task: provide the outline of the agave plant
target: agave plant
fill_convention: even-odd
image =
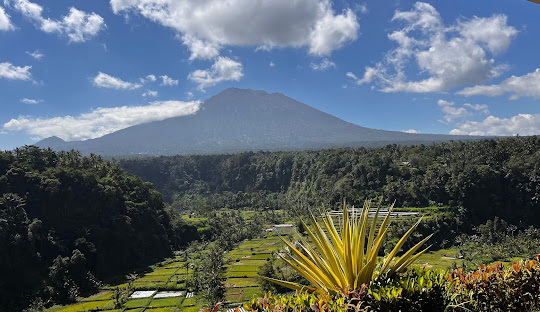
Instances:
[[[377,271],[377,257],[390,225],[390,217],[393,205],[388,208],[388,212],[377,231],[377,225],[380,208],[379,204],[370,226],[368,218],[371,202],[366,200],[361,213],[349,213],[347,206],[343,205],[343,219],[337,228],[329,212],[324,213],[322,217],[322,227],[317,221],[313,214],[310,214],[312,229],[299,217],[300,220],[310,239],[310,244],[302,236],[298,236],[299,248],[295,248],[292,243],[281,237],[288,248],[288,252],[280,256],[287,264],[310,282],[311,286],[265,277],[264,278],[278,284],[295,290],[317,292],[324,294],[348,293],[349,291],[359,289],[363,284],[367,284],[374,278],[382,274],[392,275],[405,269],[430,247],[414,254],[432,235],[428,236],[397,258],[395,258],[406,240],[420,223],[421,218],[407,231],[384,260]]]

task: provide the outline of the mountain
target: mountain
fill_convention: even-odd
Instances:
[[[371,129],[347,122],[297,101],[280,93],[269,93],[259,90],[229,88],[205,101],[195,114],[142,124],[123,129],[95,139],[66,142],[57,137],[51,137],[34,144],[40,147],[49,147],[55,150],[79,150],[84,154],[94,153],[107,156],[134,155],[140,154],[147,155],[202,154],[228,153],[264,150],[294,150],[317,149],[341,146],[355,147],[360,146],[379,146],[393,143],[404,144],[431,143],[441,141],[479,139],[474,137],[426,134],[412,134],[400,132]]]

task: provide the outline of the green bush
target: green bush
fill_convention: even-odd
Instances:
[[[371,282],[368,287],[367,293],[366,304],[370,307],[372,311],[444,311],[448,301],[445,295],[445,285],[447,272],[440,270],[433,270],[429,268],[421,268],[413,267],[404,273],[390,277],[384,276],[380,276]]]
[[[500,311],[537,311],[540,306],[540,255],[538,255],[536,260],[523,260],[504,267],[501,262],[489,265],[482,265],[478,270],[467,273],[460,269],[455,270],[449,274],[447,287],[450,293],[452,301],[452,306],[454,311],[491,311],[495,312]]]

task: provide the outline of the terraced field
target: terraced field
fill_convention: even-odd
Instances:
[[[129,298],[123,305],[122,309],[114,309],[113,293],[116,288],[127,289],[128,283],[104,287],[100,293],[87,298],[81,298],[77,303],[67,306],[55,306],[47,310],[47,312],[109,311],[120,311],[133,312],[146,311],[150,312],[173,311],[197,312],[202,306],[201,299],[197,297],[186,298],[186,279],[192,275],[192,269],[187,270],[186,262],[177,257],[156,265],[153,270],[141,276],[132,282],[135,291],[152,290],[183,291],[183,296],[171,298]],[[224,274],[226,290],[226,302],[231,306],[248,301],[262,293],[258,281],[258,271],[272,256],[284,247],[280,239],[278,233],[271,232],[260,238],[245,241],[225,256],[225,270]],[[416,264],[423,265],[427,263],[437,268],[446,268],[454,263],[460,266],[461,260],[452,257],[459,251],[452,249],[426,253]],[[198,217],[195,221],[204,226],[205,221]]]
[[[226,297],[226,301],[232,303],[237,303],[246,302],[261,293],[258,282],[258,274],[259,268],[267,262],[272,256],[272,252],[278,252],[282,245],[278,235],[274,233],[269,233],[264,237],[246,241],[242,243],[236,248],[227,254],[226,259],[227,262],[225,275]]]

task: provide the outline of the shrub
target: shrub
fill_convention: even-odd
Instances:
[[[254,299],[244,305],[246,310],[254,312],[354,312],[361,312],[365,311],[364,302],[351,299],[340,294],[332,295],[326,295],[318,293],[307,293],[305,292],[294,295],[284,296],[274,296],[270,293],[266,293],[264,297]]]
[[[483,265],[477,270],[472,272],[466,273],[461,269],[453,270],[448,277],[448,288],[451,295],[454,311],[529,311],[540,307],[540,255],[538,255],[536,260],[524,260],[512,263],[512,265],[504,266],[501,262],[489,265]]]
[[[404,273],[395,275],[391,277],[385,276],[380,276],[375,279],[369,284],[367,292],[366,304],[371,307],[370,311],[444,311],[448,303],[446,296],[445,285],[447,272],[442,270],[433,270],[430,268],[422,267],[420,268],[411,268]]]

